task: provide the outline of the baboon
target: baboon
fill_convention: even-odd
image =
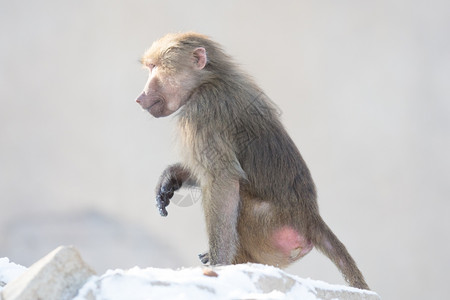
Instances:
[[[142,93],[136,100],[142,107],[155,117],[164,117],[177,112],[178,126],[184,162],[169,166],[163,173],[156,188],[156,200],[161,216],[167,216],[166,208],[175,191],[187,183],[200,185],[209,242],[209,252],[199,255],[203,263],[218,264],[233,264],[253,262],[285,267],[310,252],[314,246],[331,259],[351,286],[363,289],[369,289],[362,274],[344,246],[325,223],[319,214],[315,187],[309,171],[299,151],[281,124],[277,108],[252,79],[238,67],[216,42],[201,34],[189,33],[169,34],[152,44],[140,61],[149,71],[149,78]]]

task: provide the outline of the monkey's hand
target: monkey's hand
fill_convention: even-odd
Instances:
[[[165,182],[162,183],[156,196],[156,203],[159,210],[161,216],[167,216],[168,214],[166,207],[170,204],[170,200],[173,196],[175,191],[179,189],[181,187],[181,183],[177,180],[175,179],[171,179],[164,183]]]
[[[159,182],[156,189],[156,203],[162,217],[168,215],[166,208],[169,205],[170,201],[174,194],[174,192],[181,188],[183,182],[189,181],[190,177],[190,172],[186,169],[180,164],[175,164],[166,168],[160,177]]]
[[[209,261],[209,253],[207,252],[205,252],[198,255],[198,256],[200,260],[203,264],[207,264]]]

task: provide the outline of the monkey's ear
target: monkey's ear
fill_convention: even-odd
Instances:
[[[205,48],[201,47],[194,49],[193,55],[195,60],[194,62],[197,69],[200,70],[204,68],[207,62],[207,57]]]

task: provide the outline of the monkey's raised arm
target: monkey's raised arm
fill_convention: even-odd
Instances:
[[[170,204],[170,200],[173,196],[175,191],[181,188],[182,184],[188,181],[192,185],[196,184],[189,171],[180,164],[169,165],[163,172],[160,178],[156,188],[156,203],[159,210],[161,216],[167,216],[168,214],[166,207]]]

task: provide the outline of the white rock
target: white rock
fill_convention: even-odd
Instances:
[[[109,271],[103,275],[92,277],[79,292],[75,300],[98,300],[103,299],[114,300],[131,299],[135,300],[144,299],[195,299],[199,300],[206,299],[293,299],[312,300],[325,299],[329,300],[334,299],[354,300],[358,299],[371,300],[380,300],[379,296],[375,292],[362,290],[345,286],[331,285],[323,282],[299,278],[274,267],[256,264],[243,264],[217,267],[213,267],[213,272],[204,272],[202,268],[191,268],[178,270],[150,268],[145,269],[135,268],[126,271],[122,270]],[[210,274],[215,276],[207,276],[203,273]]]
[[[56,249],[34,264],[16,279],[6,285],[1,293],[3,300],[34,300],[38,299],[53,300],[60,300],[71,299],[76,296],[79,289],[88,279],[94,272],[81,258],[76,248],[63,246]]]
[[[186,299],[206,300],[213,299],[280,299],[325,300],[380,300],[379,296],[373,292],[344,286],[332,285],[319,281],[304,279],[289,274],[275,267],[257,264],[245,264],[204,268],[188,268],[180,270],[152,268],[141,269],[137,267],[129,270],[111,270],[100,276],[91,276],[95,273],[85,264],[76,250],[71,247],[59,247],[28,269],[11,263],[6,259],[0,259],[0,274],[7,285],[0,292],[0,300],[64,300],[68,299],[83,300],[115,300]]]
[[[8,258],[4,257],[6,258],[0,258],[0,292],[7,283],[12,281],[22,274],[22,273],[26,271],[26,267],[10,262]]]

